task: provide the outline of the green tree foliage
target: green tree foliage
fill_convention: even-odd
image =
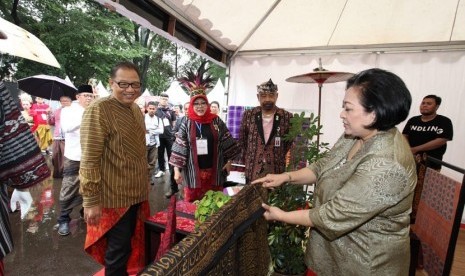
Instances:
[[[0,1],[0,16],[18,25],[34,34],[45,43],[55,56],[63,68],[59,69],[24,59],[3,55],[0,65],[0,78],[20,79],[29,76],[39,74],[46,74],[58,76],[63,78],[67,76],[77,85],[87,83],[89,79],[96,79],[106,83],[109,77],[109,72],[112,66],[119,61],[126,60],[132,61],[140,67],[143,84],[142,90],[146,88],[156,94],[166,90],[172,81],[176,79],[177,62],[186,51],[178,51],[175,44],[143,27],[139,26],[126,18],[108,10],[96,2],[81,0],[15,0]],[[187,67],[201,59],[195,55],[187,60]],[[219,75],[225,75],[225,70],[215,64]]]

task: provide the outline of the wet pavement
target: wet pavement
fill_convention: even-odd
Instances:
[[[59,202],[59,195],[61,184],[61,179],[55,179],[51,178],[29,189],[34,200],[31,209],[24,220],[21,220],[19,211],[10,214],[10,220],[14,242],[14,251],[5,257],[5,276],[32,275],[93,275],[103,267],[83,251],[86,232],[86,225],[79,213],[80,207],[74,209],[71,215],[70,232],[68,236],[59,236],[55,226],[60,211]],[[169,189],[169,172],[162,177],[157,179],[155,184],[150,186],[150,199],[151,215],[167,207],[169,200],[165,199],[164,195]],[[51,158],[47,157],[49,163]]]

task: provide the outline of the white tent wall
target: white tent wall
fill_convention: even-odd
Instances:
[[[219,79],[216,83],[214,87],[207,95],[207,97],[210,103],[214,101],[218,102],[220,106],[220,116],[224,121],[225,119],[225,114],[222,110],[226,107],[227,98],[225,94],[225,88],[222,83],[221,79]]]
[[[453,141],[448,143],[448,149],[444,157],[445,161],[460,167],[465,168],[465,158],[460,149],[465,148],[465,136],[463,131],[460,127],[460,119],[465,117],[465,52],[455,52],[398,53],[386,54],[338,54],[321,56],[323,67],[331,71],[358,72],[365,69],[376,67],[391,71],[402,78],[411,92],[413,100],[409,118],[419,114],[419,106],[423,97],[429,94],[435,94],[443,98],[442,104],[438,112],[452,119],[455,130]],[[318,56],[237,56],[232,62],[230,70],[229,105],[255,106],[259,103],[256,97],[256,85],[271,78],[278,85],[279,93],[277,105],[294,112],[307,111],[317,114],[318,110],[318,84],[302,84],[286,82],[285,79],[292,76],[309,72],[318,66]],[[323,134],[319,140],[333,144],[344,131],[339,116],[344,95],[345,82],[325,83],[322,88],[321,113],[321,123],[323,127]],[[403,129],[405,121],[399,125],[399,130]]]
[[[409,117],[419,115],[419,106],[424,96],[431,94],[436,94],[442,98],[442,104],[437,112],[450,118],[454,126],[454,134],[453,141],[448,142],[448,147],[443,160],[461,168],[465,168],[465,156],[463,152],[465,145],[465,134],[462,128],[462,120],[465,116],[465,51],[447,52],[396,53],[388,54],[338,54],[321,56],[323,67],[329,71],[357,72],[374,67],[378,67],[393,72],[403,79],[412,95],[412,104]],[[259,104],[256,95],[256,85],[271,78],[278,86],[279,93],[277,105],[292,112],[308,111],[317,114],[318,110],[318,85],[313,83],[307,84],[291,83],[284,80],[289,77],[309,72],[318,66],[318,56],[238,56],[231,62],[229,85],[229,96],[228,105],[235,105],[254,106]],[[320,141],[329,143],[333,145],[343,132],[342,122],[339,117],[342,107],[342,101],[344,96],[345,82],[323,84],[321,104],[321,123],[323,127]],[[444,167],[441,172],[460,181],[462,176]],[[402,131],[406,120],[397,127]],[[462,223],[465,223],[465,213],[462,218]]]

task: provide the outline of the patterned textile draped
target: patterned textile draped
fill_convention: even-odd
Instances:
[[[430,168],[427,168],[424,180],[423,190],[419,204],[415,223],[412,227],[413,232],[417,235],[421,242],[423,254],[424,268],[430,275],[443,275],[444,267],[447,255],[458,204],[462,184]]]
[[[10,230],[8,205],[9,199],[7,192],[7,185],[20,189],[27,188],[39,183],[50,176],[50,171],[43,156],[41,154],[35,139],[31,131],[29,126],[19,110],[15,102],[2,81],[0,81],[0,186],[0,260],[13,249],[13,242]],[[1,273],[3,269],[0,269],[0,275]]]
[[[251,109],[252,109],[256,106],[228,106],[227,124],[227,128],[228,128],[231,134],[235,139],[239,139],[240,127],[244,112],[245,111]]]
[[[176,228],[176,196],[172,196],[169,204],[167,214],[166,229],[164,233],[162,235],[161,241],[155,260],[159,259],[172,247],[175,240]],[[148,251],[147,254],[149,254]]]
[[[269,173],[284,173],[285,167],[286,155],[292,145],[292,141],[285,141],[284,136],[289,132],[290,126],[290,121],[293,115],[289,112],[281,108],[277,108],[273,121],[273,127],[268,141],[265,141],[264,131],[262,121],[261,107],[255,107],[254,109],[245,111],[242,119],[240,131],[239,145],[242,150],[240,159],[244,164],[246,168],[245,173],[246,181],[252,181]],[[279,146],[275,146],[280,139]]]
[[[267,198],[267,192],[264,188],[253,185],[247,185],[216,213],[201,225],[199,229],[185,238],[156,262],[148,266],[140,275],[177,275],[181,276],[190,275],[267,275],[270,261],[267,238],[267,223],[262,216],[264,211],[261,207],[262,200]]]
[[[26,121],[17,108],[16,104],[2,82],[0,82],[0,176],[0,181],[4,181],[16,188],[26,188],[31,186],[40,182],[50,175],[50,172],[41,153]]]
[[[79,172],[80,162],[71,160],[65,157],[64,162],[65,166],[64,177],[62,181],[62,185],[60,191],[60,206],[62,210],[68,210],[81,205],[83,201],[82,197],[79,193]]]
[[[413,201],[412,206],[412,211],[410,215],[411,220],[411,224],[415,223],[416,216],[422,192],[423,186],[426,170],[426,164],[420,159],[422,159],[420,155],[416,155],[415,158],[417,173],[417,184],[415,188]]]

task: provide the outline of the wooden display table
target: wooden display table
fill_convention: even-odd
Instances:
[[[163,233],[164,233],[167,221],[167,210],[164,210],[157,213],[146,220],[145,225],[146,254],[146,264],[150,264],[154,259],[157,253]],[[195,229],[195,224],[194,213],[196,209],[196,205],[183,201],[178,201],[176,204],[176,227],[175,244],[181,240]]]

